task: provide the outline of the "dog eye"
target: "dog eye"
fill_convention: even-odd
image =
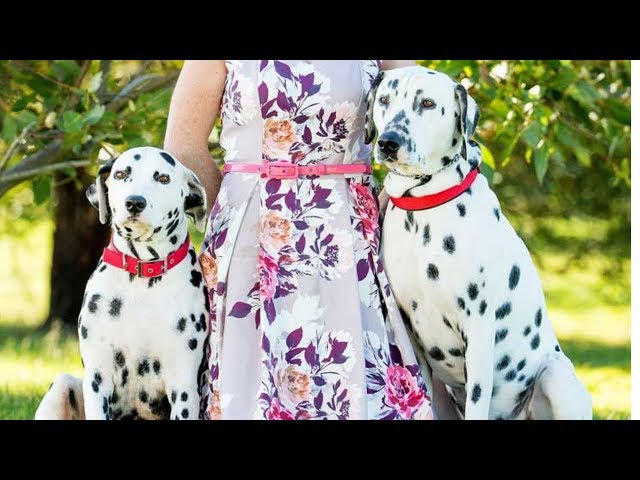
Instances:
[[[157,181],[163,184],[167,184],[170,182],[170,178],[167,174],[163,174],[157,177]]]
[[[389,99],[387,95],[383,96],[382,95],[379,99],[379,103],[383,105],[387,105],[389,101]]]
[[[122,170],[117,170],[119,171],[115,171],[113,175],[114,178],[120,180],[125,179],[128,175],[128,173]]]
[[[424,99],[422,102],[422,106],[427,109],[429,109],[435,107],[435,103],[433,100],[429,99]]]

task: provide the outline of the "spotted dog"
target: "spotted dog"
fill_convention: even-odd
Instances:
[[[208,331],[208,296],[195,250],[188,239],[187,218],[191,218],[200,231],[204,230],[206,194],[196,176],[166,151],[150,147],[130,149],[101,167],[94,183],[87,190],[87,198],[98,209],[102,223],[110,222],[113,231],[110,257],[106,250],[87,284],[78,324],[80,347],[85,372],[82,380],[65,374],[58,376],[36,412],[37,419],[198,419],[200,410],[198,382],[203,364],[203,353]]]
[[[443,74],[421,67],[407,67],[380,74],[369,96],[368,102],[366,142],[371,143],[377,132],[376,158],[390,168],[383,189],[391,199],[384,215],[382,248],[390,283],[403,315],[435,379],[441,380],[457,406],[457,414],[468,419],[590,419],[593,413],[590,394],[576,376],[572,363],[561,350],[549,319],[540,279],[526,247],[502,212],[498,200],[483,176],[476,173],[482,158],[479,145],[471,139],[479,118],[478,107],[464,87]]]

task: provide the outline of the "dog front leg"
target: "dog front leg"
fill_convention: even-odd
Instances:
[[[463,340],[465,346],[466,390],[465,419],[482,420],[488,420],[489,412],[493,382],[493,364],[495,328],[493,322],[488,323],[481,317],[475,318],[471,317],[468,324],[473,326],[468,338],[464,335]]]
[[[85,375],[82,386],[84,400],[85,414],[87,420],[106,420],[110,419],[109,410],[109,398],[114,389],[112,372],[103,372],[87,364],[85,367]]]

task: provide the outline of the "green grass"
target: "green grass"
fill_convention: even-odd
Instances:
[[[614,257],[608,248],[581,249],[583,244],[595,241],[606,246],[607,222],[587,219],[526,218],[510,217],[514,226],[524,233],[542,277],[550,314],[563,349],[576,365],[578,375],[586,384],[593,397],[595,417],[601,419],[630,419],[630,260],[625,252]],[[7,273],[0,278],[0,419],[31,419],[39,402],[56,374],[63,372],[80,375],[82,371],[76,338],[63,335],[58,327],[46,332],[38,330],[39,323],[46,313],[48,297],[48,279],[50,264],[52,226],[49,222],[18,226],[13,231],[29,232],[17,238],[0,233],[0,265],[9,267]]]

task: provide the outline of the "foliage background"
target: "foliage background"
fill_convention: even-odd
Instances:
[[[492,182],[503,209],[528,246],[541,273],[552,319],[562,345],[592,392],[597,418],[630,418],[630,61],[520,61],[424,60],[420,63],[447,73],[465,85],[481,107],[481,118],[475,139],[483,145],[483,172]],[[63,190],[72,185],[82,190],[94,176],[98,160],[137,145],[162,145],[169,100],[182,61],[133,61],[50,60],[44,61],[0,61],[0,264],[7,267],[0,279],[0,418],[32,418],[38,402],[55,375],[63,371],[81,374],[75,330],[61,327],[75,318],[49,318],[51,292],[65,287],[50,283],[55,239],[60,243],[61,217],[79,213],[57,210]],[[219,162],[221,154],[215,129],[210,139],[211,152]],[[380,180],[385,172],[377,166],[376,175]],[[95,223],[96,234],[105,230]]]

